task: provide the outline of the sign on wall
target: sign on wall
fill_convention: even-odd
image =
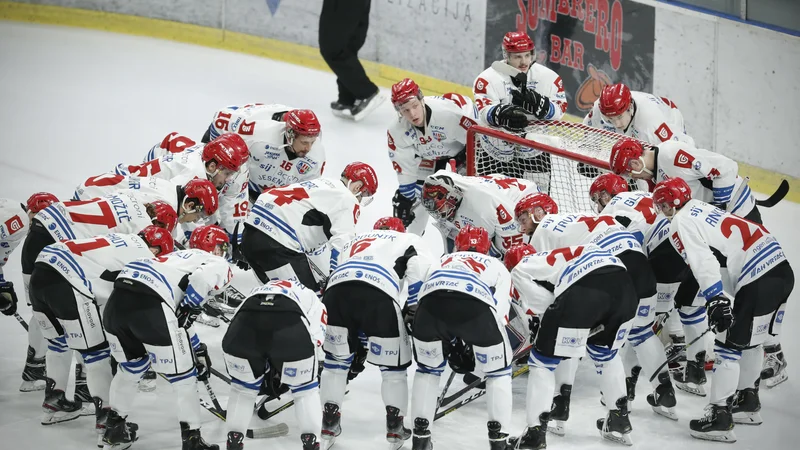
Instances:
[[[654,7],[626,0],[488,0],[486,18],[487,16],[484,66],[488,67],[493,61],[502,59],[501,43],[504,33],[515,30],[526,31],[536,44],[535,60],[556,71],[562,77],[569,104],[568,112],[582,117],[589,111],[605,85],[622,81],[633,90],[652,92],[655,15]]]

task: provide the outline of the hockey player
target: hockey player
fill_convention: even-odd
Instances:
[[[490,247],[489,235],[484,229],[467,225],[460,230],[455,240],[456,253],[443,256],[438,264],[432,266],[419,292],[412,331],[417,372],[413,380],[411,414],[414,419],[413,450],[429,450],[433,448],[429,426],[433,420],[439,388],[439,379],[448,360],[453,369],[462,373],[478,371],[486,374],[488,421],[487,425],[490,448],[494,450],[507,449],[507,435],[502,428],[510,426],[512,404],[511,377],[512,350],[504,329],[510,305],[510,278],[507,270],[500,261],[487,255]]]
[[[426,211],[437,221],[435,224],[442,234],[446,252],[452,251],[454,239],[459,230],[468,224],[485,229],[489,234],[492,245],[490,251],[491,256],[502,256],[508,248],[517,243],[522,243],[523,236],[519,231],[512,215],[512,211],[518,200],[527,194],[539,192],[535,182],[499,176],[483,177],[469,177],[442,170],[425,178],[422,190],[422,204]]]
[[[227,414],[227,450],[242,450],[244,437],[253,412],[253,406],[263,384],[270,395],[280,395],[279,385],[287,385],[294,399],[297,420],[300,428],[303,450],[319,450],[320,425],[323,421],[320,404],[317,349],[322,346],[325,336],[326,315],[325,308],[315,293],[301,284],[285,280],[273,280],[251,292],[235,313],[222,342],[223,353],[228,370],[232,378]]]
[[[4,315],[11,316],[15,314],[17,310],[18,299],[12,282],[4,279],[3,272],[3,267],[7,261],[9,256],[13,251],[24,239],[29,229],[29,224],[30,220],[22,204],[6,198],[0,198],[0,248],[2,252],[2,260],[0,260],[0,310]]]
[[[202,141],[207,142],[225,132],[238,133],[245,141],[250,151],[249,166],[249,188],[251,205],[266,188],[280,187],[320,177],[323,173],[326,160],[324,149],[320,141],[321,127],[319,120],[313,111],[305,109],[296,109],[282,105],[251,104],[240,106],[231,106],[217,112]]]
[[[668,178],[681,177],[689,184],[694,198],[714,204],[722,209],[761,224],[761,217],[746,179],[741,178],[738,174],[738,163],[722,155],[705,150],[696,148],[691,144],[674,140],[666,141],[646,151],[640,142],[633,139],[625,138],[616,142],[612,149],[609,162],[612,172],[622,175],[627,174],[633,178],[647,180],[651,186]]]
[[[184,450],[218,450],[219,446],[207,444],[201,437],[199,428],[201,423],[197,379],[207,380],[211,366],[206,347],[190,328],[209,296],[224,289],[232,277],[229,265],[223,257],[229,240],[225,231],[216,226],[200,226],[192,234],[189,244],[190,248],[152,259],[141,259],[127,264],[117,277],[103,315],[103,320],[112,355],[120,364],[111,385],[109,402],[103,413],[107,416],[103,442],[110,448],[126,448],[137,439],[138,425],[125,421],[133,406],[138,382],[143,372],[151,367],[169,381],[175,394]]]
[[[583,120],[583,124],[632,137],[646,142],[652,145],[658,145],[671,140],[682,142],[694,147],[694,140],[686,134],[683,116],[674,102],[664,97],[658,97],[648,93],[636,91],[632,92],[625,84],[605,85],[593,107]]]
[[[243,234],[242,253],[247,262],[263,284],[272,279],[282,279],[300,283],[316,292],[320,290],[317,278],[324,279],[329,272],[315,267],[316,277],[312,270],[307,254],[313,253],[327,244],[329,249],[334,249],[348,241],[355,232],[355,225],[360,214],[360,208],[369,204],[378,188],[377,175],[372,167],[363,162],[354,162],[347,165],[343,171],[340,180],[321,178],[277,188],[268,189],[258,197],[246,220]]]
[[[783,250],[776,238],[769,233],[764,226],[738,217],[712,205],[693,198],[690,186],[681,178],[672,178],[658,184],[653,194],[654,202],[663,214],[671,220],[670,237],[672,244],[693,270],[708,311],[709,329],[716,333],[715,350],[717,357],[712,378],[710,404],[704,417],[690,422],[691,435],[696,438],[732,442],[736,440],[733,430],[733,423],[761,424],[758,390],[763,354],[762,344],[768,335],[776,335],[782,325],[786,303],[794,286],[794,275]],[[723,276],[723,267],[728,275]]]
[[[471,100],[459,94],[447,94],[442,97],[424,97],[418,85],[412,80],[406,78],[392,86],[391,100],[398,113],[397,120],[390,125],[387,132],[389,155],[398,178],[399,187],[393,198],[394,216],[401,219],[410,232],[421,235],[426,225],[426,216],[417,202],[421,186],[426,177],[438,170],[444,169],[451,159],[455,159],[456,171],[461,173],[465,172],[466,158],[466,143],[467,129],[477,123],[477,112]]]
[[[404,284],[408,290],[407,308],[413,308],[417,301],[417,295],[430,264],[430,258],[426,257],[425,245],[418,235],[406,233],[399,218],[381,218],[374,226],[375,231],[360,233],[333,256],[332,273],[328,281],[323,299],[328,313],[325,345],[325,363],[321,378],[323,409],[323,423],[322,438],[326,448],[330,448],[341,431],[341,411],[351,365],[363,347],[359,339],[360,332],[366,335],[368,342],[365,358],[367,362],[380,367],[383,381],[381,390],[386,414],[386,437],[392,448],[399,449],[412,433],[402,425],[408,401],[407,369],[411,362],[411,349],[402,314],[405,306],[401,299]]]
[[[576,360],[584,356],[587,350],[601,379],[601,387],[607,401],[608,413],[605,419],[597,419],[597,427],[604,438],[631,445],[629,407],[622,381],[624,374],[620,358],[616,357],[633,325],[638,300],[635,287],[621,260],[608,251],[593,245],[564,247],[537,253],[527,243],[513,247],[507,254],[506,265],[512,267],[511,276],[514,290],[531,316],[530,325],[533,345],[528,362],[530,368],[526,404],[527,428],[515,449],[538,449],[546,447],[546,431],[551,409],[550,393],[554,392],[556,378],[552,372],[567,358]],[[590,329],[603,327],[592,335]],[[566,394],[562,386],[560,395]]]
[[[666,363],[663,345],[653,332],[653,327],[657,297],[656,280],[638,240],[610,215],[558,214],[558,206],[547,194],[539,193],[525,197],[516,204],[515,215],[520,224],[521,231],[531,237],[531,244],[540,251],[549,251],[577,244],[581,245],[594,244],[610,252],[624,264],[636,290],[638,306],[636,315],[627,338],[633,348],[647,378]],[[665,371],[653,378],[654,392],[646,397],[655,412],[677,421],[674,411],[675,397],[669,373]],[[633,400],[638,373],[630,365],[626,381],[629,399]],[[571,382],[574,377],[574,372],[566,378]]]
[[[109,234],[86,239],[66,240],[46,246],[38,255],[30,282],[30,291],[33,315],[49,345],[47,355],[48,383],[43,408],[45,414],[41,423],[47,425],[75,419],[81,414],[81,402],[72,402],[64,398],[72,359],[71,349],[79,352],[86,366],[88,386],[95,404],[96,431],[102,435],[105,425],[103,405],[109,402],[108,394],[112,378],[109,347],[101,322],[101,312],[111,292],[116,274],[128,263],[137,259],[163,255],[173,250],[173,239],[165,229],[150,224],[138,234]]]

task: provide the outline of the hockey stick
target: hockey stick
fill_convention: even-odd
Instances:
[[[455,371],[451,371],[451,373],[444,387],[437,400],[437,411],[442,405],[446,394],[455,377],[456,373]]]
[[[770,208],[774,206],[782,200],[788,193],[790,187],[788,181],[784,179],[780,184],[776,191],[768,198],[764,200],[756,200],[756,205],[768,208]]]
[[[678,352],[666,359],[666,361],[659,366],[654,372],[649,379],[649,382],[651,382],[656,378],[663,368],[667,366],[671,362],[676,361],[680,356],[680,352]],[[685,347],[687,349],[692,345],[699,341],[702,338],[709,332],[711,331],[711,328],[707,328],[707,329],[694,339],[688,343]]]
[[[294,405],[294,399],[272,411],[267,410],[265,404],[271,398],[265,397],[266,401],[260,402],[256,405],[257,410],[257,414],[261,419],[266,420],[272,417],[289,408]],[[210,370],[211,373],[219,378],[229,384],[231,383],[231,379],[227,376],[212,367]]]
[[[29,327],[25,320],[17,313],[14,313],[14,316],[16,319],[25,330],[28,331]]]
[[[203,307],[203,311],[209,316],[218,318],[222,321],[228,324],[232,321],[228,318],[223,311],[212,306],[207,302]]]
[[[287,435],[289,431],[288,425],[285,423],[280,423],[273,426],[255,429],[248,429],[245,433],[246,437],[253,439],[258,439],[279,437]],[[201,397],[200,402],[201,406],[222,420],[226,422],[226,414],[223,414],[216,410],[216,408],[203,399]]]
[[[473,394],[463,399],[454,405],[442,411],[435,412],[434,421],[439,419],[452,412],[481,397],[487,393],[486,389],[481,389]],[[512,379],[529,372],[529,365],[524,365],[516,369],[512,374]],[[473,389],[479,385],[484,380],[479,379],[457,393],[457,395],[461,395],[462,393]]]

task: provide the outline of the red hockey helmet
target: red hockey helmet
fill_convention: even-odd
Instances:
[[[622,83],[607,85],[602,89],[599,101],[599,108],[601,113],[608,117],[612,117],[617,116],[627,111],[631,104],[632,98],[630,89]]]
[[[412,98],[423,99],[423,95],[419,86],[413,80],[406,78],[392,86],[391,91],[391,100],[394,106],[397,111],[406,102]]]
[[[483,227],[474,227],[470,225],[465,225],[457,234],[454,242],[456,251],[472,251],[484,254],[488,254],[491,245],[488,233]]]
[[[306,109],[295,109],[287,112],[284,116],[284,120],[286,124],[286,131],[293,137],[298,135],[315,137],[320,135],[321,131],[321,125],[316,115],[312,110]]]
[[[533,40],[524,32],[517,31],[513,31],[505,34],[502,45],[504,54],[511,53],[531,52],[534,51],[535,47]]]
[[[377,221],[374,225],[373,229],[378,230],[391,230],[403,233],[406,231],[405,227],[401,219],[394,217],[383,217]]]
[[[183,187],[186,199],[191,199],[196,200],[196,208],[203,211],[208,216],[213,215],[217,210],[219,206],[219,200],[217,190],[211,181],[202,179],[195,178],[186,183]]]
[[[444,175],[430,175],[425,179],[422,190],[421,201],[424,208],[436,219],[451,221],[455,216],[464,196],[463,192],[454,182],[451,176]]]
[[[226,253],[230,240],[225,230],[215,225],[207,225],[196,228],[192,233],[189,242],[190,248],[200,249],[207,252],[212,253],[217,246],[222,246],[222,252]]]
[[[159,249],[159,253],[155,256],[161,256],[170,253],[174,250],[174,241],[169,231],[159,226],[153,225],[149,225],[142,230],[139,235],[149,247],[155,247]]]
[[[598,197],[604,190],[612,197],[620,193],[629,191],[628,183],[625,179],[618,175],[611,173],[604,173],[596,178],[592,183],[589,190],[591,200],[596,203],[598,201]]]
[[[168,232],[172,233],[178,221],[178,216],[174,208],[168,203],[164,201],[158,200],[147,205],[147,211],[153,221],[154,225],[164,227]]]
[[[377,176],[373,168],[368,164],[356,161],[349,164],[345,167],[341,175],[342,178],[351,182],[360,181],[363,183],[360,192],[362,198],[371,197],[375,194],[378,188],[378,181]]]
[[[654,206],[660,210],[662,205],[668,205],[677,209],[685,205],[688,201],[692,199],[691,190],[687,183],[681,178],[669,178],[657,184],[653,192],[653,198]]]
[[[48,206],[53,203],[59,202],[58,198],[54,195],[50,193],[44,192],[35,193],[29,197],[26,203],[27,208],[29,213],[37,213]]]
[[[545,214],[558,214],[558,207],[556,203],[548,194],[540,192],[526,195],[521,199],[518,202],[515,207],[515,218],[519,218],[523,213],[527,212],[531,217],[534,222],[537,222],[534,218],[535,207],[541,207]]]
[[[531,245],[526,243],[513,245],[505,254],[504,259],[504,263],[507,269],[510,271],[526,256],[536,253],[535,248]]]
[[[629,165],[632,160],[636,160],[642,157],[644,150],[640,142],[634,139],[628,138],[624,138],[617,141],[612,148],[609,163],[611,170],[616,174],[623,174],[630,171],[630,167]]]
[[[225,133],[204,146],[202,154],[202,160],[207,164],[211,162],[216,162],[218,166],[236,172],[240,169],[242,162],[242,152],[248,152],[246,143],[238,134],[230,133]]]

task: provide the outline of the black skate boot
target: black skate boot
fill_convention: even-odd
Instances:
[[[659,385],[652,394],[649,394],[646,399],[651,406],[654,412],[673,420],[679,420],[674,409],[676,405],[676,401],[674,389],[668,372],[663,372],[658,375]]]
[[[301,435],[301,441],[303,445],[303,450],[320,450],[320,445],[315,435],[311,433],[305,433]]]
[[[705,416],[699,419],[691,420],[689,424],[691,436],[699,439],[732,443],[736,441],[736,437],[733,431],[734,425],[731,412],[731,404],[733,400],[733,396],[728,399],[727,405],[723,406],[711,404],[706,406]]]
[[[386,438],[394,450],[401,448],[406,440],[410,439],[412,434],[410,430],[405,427],[403,421],[404,417],[400,415],[400,411],[398,408],[391,406],[386,406],[386,427],[387,431]]]
[[[45,399],[42,405],[44,413],[41,423],[43,425],[50,425],[73,420],[77,418],[81,415],[81,401],[71,401],[67,400],[64,391],[59,389],[55,389],[55,381],[50,378],[46,379]]]
[[[75,371],[75,383],[74,400],[77,402],[81,402],[82,406],[81,416],[94,416],[96,415],[93,397],[91,395],[87,385],[86,374],[81,363],[77,363]]]
[[[602,437],[608,440],[630,446],[632,445],[631,433],[632,427],[629,418],[629,414],[626,397],[621,397],[615,402],[617,409],[610,409],[605,419],[598,419],[596,425]]]
[[[787,363],[784,357],[780,344],[764,347],[765,357],[760,379],[763,380],[767,388],[772,388],[785,381],[788,379],[788,374],[786,370]]]
[[[518,449],[532,450],[533,449],[543,449],[547,447],[546,439],[547,423],[552,418],[550,414],[544,413],[540,415],[540,421],[541,425],[527,428],[522,436],[518,440],[513,448]],[[562,393],[563,391],[563,385],[562,386]]]
[[[156,388],[156,373],[152,370],[147,370],[139,381],[138,384],[138,392],[153,392]]]
[[[565,424],[569,417],[569,411],[572,385],[564,384],[560,388],[560,394],[554,397],[549,416],[551,422],[546,425],[546,431],[559,436],[565,436]]]
[[[363,99],[356,99],[352,107],[350,110],[353,120],[359,121],[379,106],[383,102],[385,98],[379,89],[374,94],[367,98]]]
[[[732,414],[733,422],[737,424],[754,425],[760,425],[763,421],[759,412],[761,408],[759,397],[759,384],[760,380],[756,380],[755,388],[748,388],[737,391],[732,406]]]
[[[636,385],[638,380],[639,375],[642,369],[640,366],[634,366],[631,370],[631,376],[625,378],[626,384],[626,388],[627,398],[629,402],[633,402],[635,398]]]
[[[498,421],[489,421],[487,424],[488,434],[490,446],[490,450],[506,450],[512,448],[509,444],[508,433],[501,432],[502,426]]]
[[[181,434],[183,443],[182,446],[182,450],[219,450],[219,446],[215,444],[207,444],[201,436],[200,429],[191,429],[188,423],[184,422],[180,422]]]
[[[124,450],[128,448],[138,439],[137,435],[138,425],[134,423],[129,423],[114,410],[110,409],[106,415],[105,431],[103,436],[104,450]]]
[[[667,359],[675,355],[679,355],[677,359],[669,363],[668,368],[669,366],[670,371],[674,371],[678,370],[682,371],[686,364],[687,360],[685,351],[686,347],[685,336],[670,335],[670,342],[665,345],[665,352]]]
[[[340,423],[341,419],[341,414],[339,411],[339,406],[331,402],[324,404],[323,411],[323,415],[321,437],[324,449],[328,449],[332,447],[335,442],[336,437],[341,434],[341,427]]]
[[[687,361],[684,372],[674,372],[675,383],[678,388],[686,392],[703,397],[707,396],[705,386],[706,382],[705,365],[706,351],[699,351],[693,361]]]
[[[429,425],[429,420],[422,418],[415,418],[414,425],[412,443],[412,450],[432,450],[433,448],[431,436],[431,433],[428,429]]]
[[[93,401],[95,410],[96,423],[95,430],[97,434],[97,446],[101,449],[103,446],[103,436],[105,432],[108,417],[111,410],[111,407],[104,407],[102,399],[98,397],[93,397]]]
[[[237,432],[229,432],[227,435],[226,450],[243,450],[244,446],[243,444],[244,434]]]
[[[352,104],[346,104],[338,100],[337,101],[331,102],[330,105],[332,113],[335,116],[345,118],[351,118],[352,116],[351,110],[354,105]]]
[[[45,357],[37,358],[35,357],[35,353],[33,348],[29,346],[27,352],[26,363],[22,375],[23,382],[22,383],[19,390],[22,392],[29,392],[43,390],[46,388],[46,366]]]

